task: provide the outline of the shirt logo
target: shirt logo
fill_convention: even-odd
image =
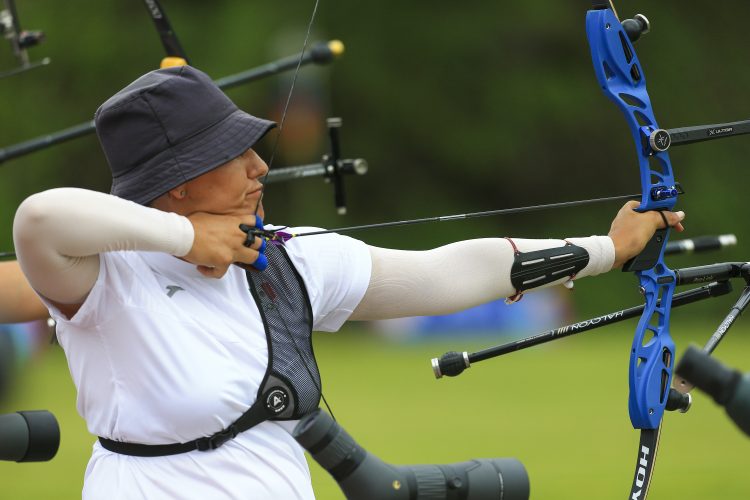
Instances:
[[[179,291],[184,291],[184,288],[181,287],[176,285],[168,285],[167,287],[166,285],[167,292],[167,296],[171,298],[174,295]]]

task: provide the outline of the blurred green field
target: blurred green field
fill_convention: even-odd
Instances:
[[[634,322],[623,324],[476,364],[459,378],[436,381],[432,376],[429,359],[448,350],[474,350],[493,344],[491,338],[469,344],[461,340],[459,332],[451,343],[393,344],[359,329],[316,336],[316,348],[324,378],[324,392],[340,424],[364,447],[386,461],[397,464],[454,462],[483,457],[518,457],[530,471],[532,499],[624,499],[636,459],[638,433],[630,427],[627,412],[627,358]],[[746,476],[749,441],[704,394],[695,394],[694,406],[688,414],[667,414],[650,495],[654,499],[750,499],[750,476]],[[26,367],[15,395],[2,410],[51,409],[62,423],[62,441],[59,453],[52,462],[37,464],[0,463],[0,498],[17,499],[80,498],[83,473],[93,440],[74,408],[74,393],[61,350],[54,348]],[[750,341],[747,324],[740,321],[716,353],[725,363],[749,370]],[[316,463],[310,463],[318,499],[344,498],[334,482]],[[677,324],[673,326],[678,348],[707,337],[713,327],[708,323],[704,326]]]

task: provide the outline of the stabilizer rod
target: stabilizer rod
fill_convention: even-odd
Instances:
[[[439,358],[433,358],[431,362],[434,375],[438,379],[444,376],[457,376],[473,363],[496,357],[552,341],[639,316],[642,312],[645,306],[640,305],[551,330],[516,341],[493,347],[470,354],[466,352],[459,353],[454,351],[445,353]],[[672,308],[678,307],[711,297],[716,297],[727,294],[733,289],[728,281],[719,281],[673,295]]]

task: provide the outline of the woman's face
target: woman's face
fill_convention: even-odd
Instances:
[[[184,189],[186,193],[183,206],[186,210],[185,216],[195,212],[205,212],[214,214],[233,215],[246,215],[256,213],[263,218],[263,209],[259,202],[262,191],[262,185],[260,181],[268,171],[266,163],[257,155],[253,149],[249,149],[240,156],[186,183]]]

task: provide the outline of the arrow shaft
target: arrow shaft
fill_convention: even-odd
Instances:
[[[640,194],[633,194],[629,195],[620,195],[616,196],[539,205],[485,211],[451,215],[379,223],[345,227],[335,229],[316,231],[292,235],[296,237],[311,236],[324,234],[337,233],[345,233],[378,228],[394,227],[427,223],[434,222],[444,222],[491,216],[508,215],[560,208],[565,208],[598,203],[642,198]]]

